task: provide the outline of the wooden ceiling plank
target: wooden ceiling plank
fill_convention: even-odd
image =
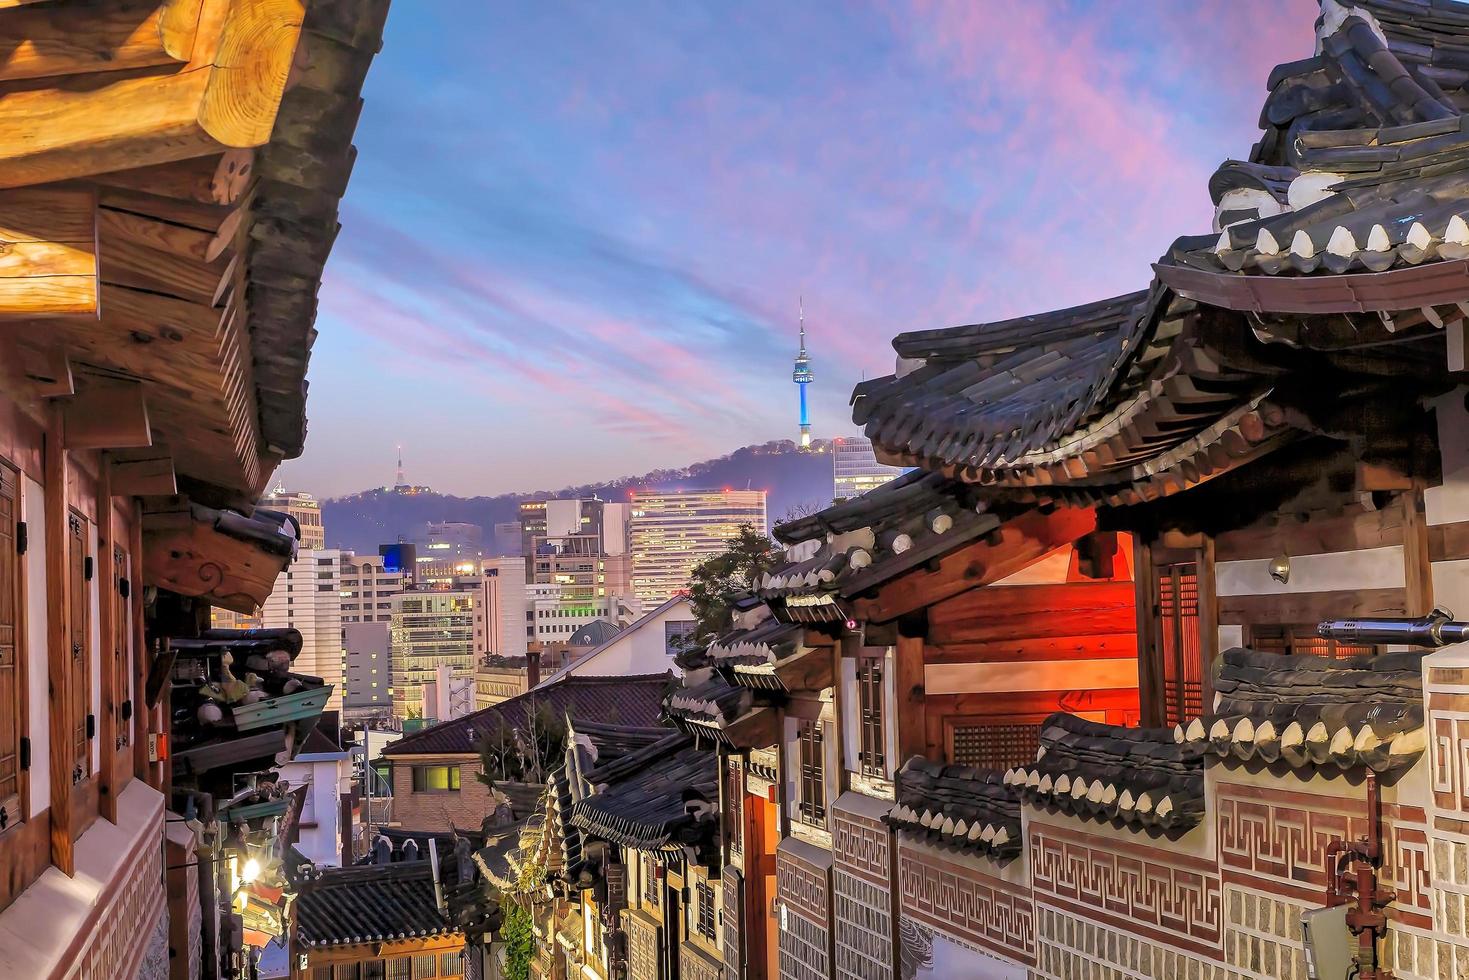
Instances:
[[[104,187],[137,192],[210,206],[228,206],[237,203],[248,189],[253,171],[253,149],[231,149],[224,152],[168,163],[96,175],[95,182]]]
[[[107,462],[111,476],[111,488],[115,496],[158,496],[171,495],[177,492],[176,472],[171,454],[166,450],[155,447],[144,449],[123,450],[107,453]]]

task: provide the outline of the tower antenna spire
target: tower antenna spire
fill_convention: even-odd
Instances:
[[[397,445],[397,463],[395,487],[401,487],[405,485],[403,460],[402,453],[402,444]]]
[[[798,296],[799,345],[793,371],[793,382],[797,385],[799,394],[799,444],[802,449],[809,449],[811,442],[810,427],[807,403],[807,387],[814,379],[805,342],[804,315],[804,296]]]

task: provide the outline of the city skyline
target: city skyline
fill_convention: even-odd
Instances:
[[[360,232],[343,239],[322,289],[321,333],[305,457],[282,466],[281,479],[326,497],[389,483],[400,442],[409,482],[463,495],[552,486],[716,456],[740,445],[792,437],[791,344],[801,295],[822,378],[810,390],[814,437],[848,434],[846,401],[856,380],[891,370],[893,332],[1009,315],[1131,289],[1180,225],[1208,230],[1208,200],[1196,191],[1256,121],[1258,78],[1309,45],[1310,2],[1303,16],[1272,16],[1277,5],[1157,5],[1059,4],[1007,13],[1003,44],[985,5],[936,5],[841,14],[753,9],[721,14],[626,9],[570,19],[551,10],[468,12],[395,17],[370,81],[357,139],[361,152],[342,217]],[[410,151],[399,136],[407,127],[423,136]]]

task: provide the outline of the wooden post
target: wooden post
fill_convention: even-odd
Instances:
[[[59,407],[51,406],[45,441],[45,468],[44,509],[46,562],[50,764],[50,839],[51,863],[69,877],[75,873],[72,806],[72,769],[75,763],[74,727],[71,712],[72,669],[69,637],[70,579],[67,567],[68,519],[67,494],[68,468]]]
[[[894,656],[895,705],[898,751],[894,769],[899,769],[908,758],[914,755],[926,755],[927,739],[924,666],[924,650],[926,622],[905,622],[900,625]]]
[[[1203,535],[1200,543],[1197,582],[1198,597],[1199,652],[1201,663],[1201,714],[1206,715],[1212,714],[1214,709],[1213,675],[1218,652],[1219,634],[1215,558],[1215,541],[1212,535]]]
[[[779,839],[790,835],[789,802],[787,771],[787,760],[786,713],[784,705],[776,706],[778,735],[776,744],[777,808],[777,826]]]
[[[145,695],[146,681],[151,664],[147,645],[144,618],[142,565],[142,507],[135,499],[133,503],[130,542],[130,593],[132,637],[133,646],[131,659],[133,675],[133,772],[136,777],[147,781],[156,789],[161,789],[161,783],[151,780],[148,741],[150,731],[167,731],[166,726],[154,725],[155,712],[147,704]]]
[[[833,647],[833,704],[835,719],[837,756],[839,761],[836,788],[836,798],[850,787],[850,774],[847,768],[846,750],[848,738],[847,719],[858,707],[848,702],[844,681],[844,665],[849,656],[856,659],[863,645],[863,634],[850,632],[843,635]]]
[[[98,784],[100,815],[115,824],[117,820],[117,796],[124,782],[116,771],[117,736],[122,695],[117,683],[114,613],[116,600],[113,549],[112,509],[109,469],[105,458],[99,462],[96,492],[98,541],[93,573],[98,591],[98,629],[101,640],[99,651],[101,689],[99,702],[102,708],[98,734],[100,741]]]
[[[1415,480],[1413,488],[1400,494],[1398,499],[1402,510],[1407,614],[1411,616],[1427,615],[1434,607],[1434,595],[1428,530],[1422,482]]]
[[[1156,635],[1157,598],[1154,581],[1155,577],[1151,546],[1141,532],[1134,534],[1134,576],[1136,603],[1137,645],[1139,665],[1139,695],[1141,724],[1146,727],[1160,726],[1165,716],[1163,674],[1161,659],[1161,646]]]

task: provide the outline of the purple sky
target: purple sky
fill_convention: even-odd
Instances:
[[[847,396],[858,379],[892,371],[892,334],[1064,307],[1145,286],[1151,262],[1176,235],[1209,230],[1208,176],[1221,160],[1249,153],[1270,66],[1312,53],[1313,0],[885,3],[457,3],[399,5],[368,80],[354,175],[323,287],[311,376],[307,453],[279,471],[288,484],[326,496],[391,482],[395,443],[404,443],[408,480],[462,495],[548,488],[690,462],[795,432],[796,394],[790,379],[798,295],[804,297],[816,379],[811,392],[816,436],[850,434]]]

